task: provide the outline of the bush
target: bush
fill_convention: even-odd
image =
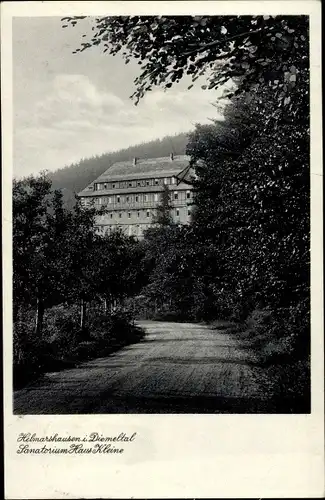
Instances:
[[[310,353],[310,318],[309,309],[305,301],[293,307],[264,311],[255,311],[249,318],[247,323],[253,333],[253,338],[255,341],[255,346],[259,345],[261,359],[267,363],[276,362],[278,358],[288,358],[291,362],[303,360],[307,360]]]
[[[248,318],[246,331],[240,337],[247,337],[256,357],[256,375],[258,384],[262,387],[263,392],[273,398],[278,411],[282,411],[282,406],[288,402],[289,406],[283,410],[287,412],[310,411],[310,330],[308,301],[304,301],[294,307],[265,311],[256,311]]]
[[[60,357],[66,357],[67,353],[76,346],[80,339],[80,333],[79,318],[77,308],[73,307],[68,308],[61,305],[48,310],[44,316],[44,323],[43,336],[47,341],[49,348],[53,355]]]
[[[22,386],[26,384],[43,372],[43,359],[47,352],[47,344],[43,340],[34,338],[33,333],[33,322],[28,317],[14,325],[13,336],[13,382],[14,388]]]

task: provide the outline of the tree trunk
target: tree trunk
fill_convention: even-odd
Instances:
[[[34,331],[36,338],[41,338],[42,334],[43,323],[44,311],[44,305],[42,300],[39,296],[37,299],[36,313],[35,322],[35,329]]]
[[[82,333],[84,333],[86,328],[86,311],[87,313],[86,307],[86,303],[84,299],[82,297],[80,307],[80,328]]]

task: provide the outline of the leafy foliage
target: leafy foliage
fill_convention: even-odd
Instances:
[[[308,69],[308,40],[308,16],[264,16],[116,16],[95,18],[92,37],[82,42],[75,52],[81,52],[95,46],[99,46],[106,52],[113,55],[121,53],[127,63],[133,58],[137,59],[142,73],[135,80],[136,90],[132,96],[136,103],[156,85],[167,89],[187,75],[191,76],[193,82],[201,76],[206,74],[208,82],[205,88],[212,89],[235,79],[241,84],[235,93],[250,90],[252,86],[269,84],[276,88],[276,92],[281,101],[290,106],[290,90]],[[83,16],[62,18],[63,26],[74,25],[85,17]]]
[[[172,225],[173,221],[171,214],[172,207],[171,203],[171,199],[168,185],[164,184],[162,193],[161,194],[161,200],[156,209],[157,212],[153,218],[153,222],[159,226],[168,226]]]

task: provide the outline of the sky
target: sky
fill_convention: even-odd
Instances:
[[[98,46],[77,54],[71,53],[80,45],[82,33],[90,33],[93,19],[86,19],[78,25],[64,29],[59,17],[13,18],[13,102],[14,124],[14,175],[20,177],[46,170],[53,171],[84,158],[122,149],[132,145],[173,134],[190,131],[196,123],[209,123],[211,119],[221,117],[212,103],[217,101],[218,94],[214,91],[203,90],[204,79],[197,81],[191,90],[186,90],[191,81],[185,79],[167,91],[157,88],[147,94],[136,107],[130,96],[135,90],[133,80],[139,73],[139,67],[134,60],[126,66],[121,56],[104,55]]]

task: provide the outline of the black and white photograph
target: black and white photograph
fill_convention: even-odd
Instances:
[[[1,8],[2,200],[5,499],[147,498],[320,498],[324,487],[324,392],[322,180],[321,10],[318,1],[231,1],[4,2]]]
[[[280,413],[310,413],[310,189],[309,18],[303,15],[130,16],[14,17],[13,22],[13,106],[14,110],[13,165],[13,412],[18,415],[140,413]]]

